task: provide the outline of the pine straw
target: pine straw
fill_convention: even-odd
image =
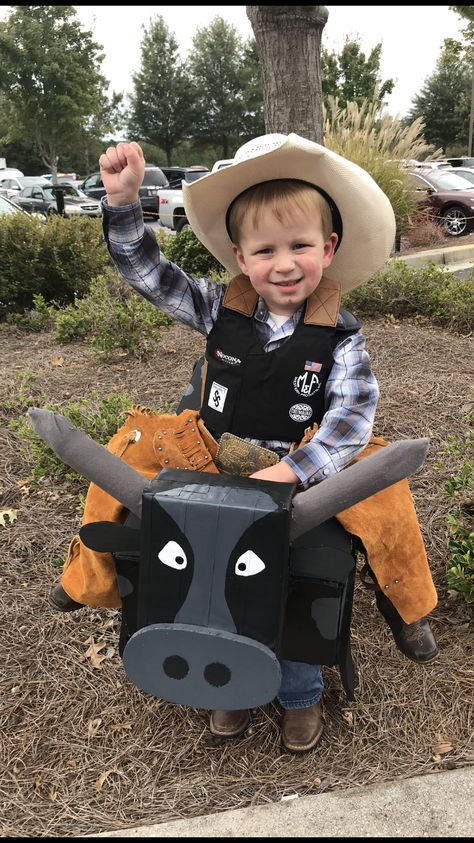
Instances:
[[[405,659],[395,647],[387,626],[376,610],[372,593],[356,585],[352,648],[360,679],[354,704],[346,701],[336,668],[324,669],[327,686],[324,701],[326,727],[319,749],[299,758],[282,752],[279,742],[279,710],[275,703],[254,710],[250,730],[237,742],[220,745],[208,732],[208,712],[170,704],[146,695],[128,681],[117,653],[118,611],[87,609],[66,616],[48,608],[47,593],[58,572],[51,561],[65,555],[69,540],[78,527],[77,494],[87,486],[69,481],[45,483],[28,491],[23,485],[30,472],[15,434],[5,429],[8,417],[2,419],[1,447],[2,473],[0,507],[18,509],[18,519],[0,530],[3,565],[0,601],[3,620],[1,653],[2,735],[0,783],[2,836],[72,837],[277,801],[289,794],[305,795],[427,774],[472,764],[474,678],[471,612],[463,601],[450,599],[445,583],[447,502],[441,486],[451,467],[441,450],[448,434],[464,436],[472,380],[473,340],[412,322],[368,320],[363,324],[382,395],[374,433],[396,439],[429,435],[432,442],[428,458],[411,483],[440,600],[431,620],[442,652],[436,662],[423,667]],[[100,364],[84,345],[58,346],[50,333],[28,336],[2,325],[0,341],[3,362],[2,401],[18,395],[18,372],[29,369],[37,374],[35,388],[60,405],[98,389],[101,395],[128,390],[135,401],[157,407],[180,397],[195,358],[202,352],[202,338],[176,325],[166,331],[156,355],[146,363],[137,364],[120,357]],[[99,652],[107,657],[96,668],[85,655],[92,641],[105,644]],[[446,744],[438,754],[435,746],[442,740]],[[62,367],[51,361],[62,355]]]

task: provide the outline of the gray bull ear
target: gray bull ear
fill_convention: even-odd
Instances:
[[[138,552],[140,549],[140,530],[133,528],[106,521],[94,522],[82,526],[79,531],[79,535],[84,545],[97,552]]]
[[[291,540],[295,539],[317,525],[383,489],[409,476],[423,464],[430,443],[427,438],[400,441],[389,445],[326,479],[317,485],[295,496],[293,503],[293,518],[291,530]]]
[[[61,460],[119,501],[129,510],[141,518],[142,491],[149,486],[149,480],[134,470],[118,457],[112,454],[103,446],[95,442],[60,414],[31,406],[28,410],[28,416],[35,431],[52,449]]]

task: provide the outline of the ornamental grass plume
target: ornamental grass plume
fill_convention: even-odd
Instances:
[[[341,106],[337,97],[329,96],[323,108],[324,144],[330,149],[359,165],[368,172],[390,199],[396,219],[397,239],[411,226],[411,218],[417,209],[418,201],[410,186],[408,176],[402,165],[404,161],[438,157],[443,153],[425,142],[423,135],[424,122],[419,118],[409,125],[405,125],[398,115],[394,117],[383,111],[384,105],[375,100],[365,99],[360,106],[355,102],[347,102],[345,106]]]

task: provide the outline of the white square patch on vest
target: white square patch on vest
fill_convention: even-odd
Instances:
[[[219,384],[214,381],[211,387],[208,400],[208,406],[210,407],[218,412],[222,413],[224,408],[225,403],[228,390],[228,388]]]

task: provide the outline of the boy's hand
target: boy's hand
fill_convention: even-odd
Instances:
[[[251,474],[250,477],[254,479],[259,479],[277,482],[295,483],[299,483],[299,478],[287,463],[286,464],[283,460],[274,465]]]
[[[116,147],[110,147],[99,157],[99,163],[102,181],[107,192],[107,203],[112,206],[118,206],[136,202],[139,197],[139,190],[144,176],[145,162],[142,149],[137,142],[119,142]]]

